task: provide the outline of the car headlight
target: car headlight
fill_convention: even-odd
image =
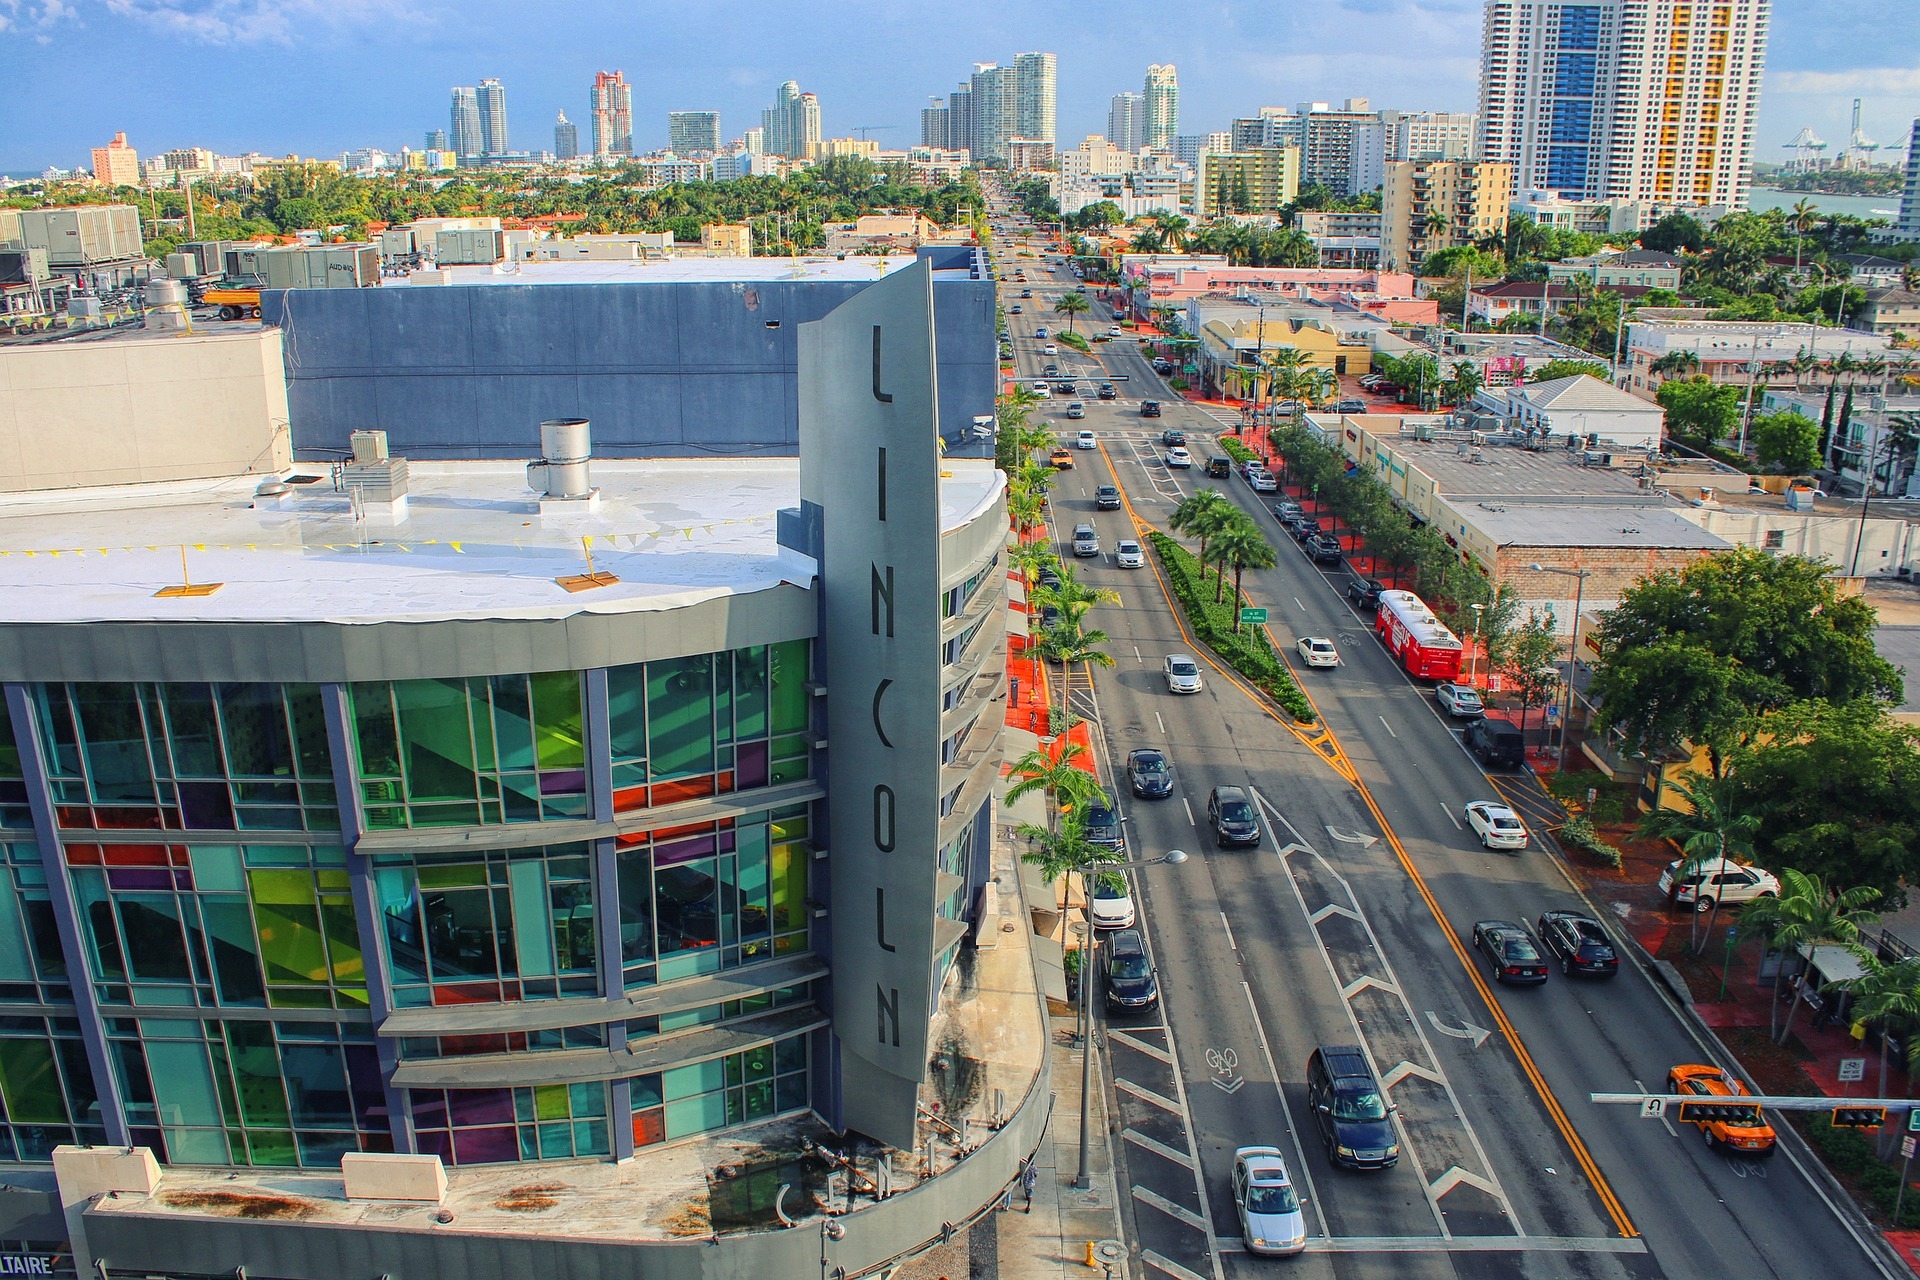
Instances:
[[[1336,1146],[1336,1153],[1340,1156],[1348,1158],[1358,1158],[1358,1152],[1351,1148],[1344,1146]]]
[[[1255,1237],[1248,1242],[1255,1247],[1270,1247],[1272,1243],[1263,1238]]]
[[[1389,1158],[1397,1157],[1399,1149],[1397,1143],[1388,1145],[1385,1151],[1385,1155]]]

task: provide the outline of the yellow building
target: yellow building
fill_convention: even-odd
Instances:
[[[1252,148],[1241,152],[1203,154],[1200,158],[1201,170],[1195,193],[1196,217],[1204,219],[1230,214],[1275,214],[1297,198],[1300,179],[1301,152],[1298,147]]]
[[[878,140],[845,137],[823,139],[813,144],[807,158],[816,162],[835,156],[858,156],[870,159],[876,158],[880,149]]]
[[[1388,271],[1416,271],[1429,253],[1469,244],[1506,230],[1512,187],[1512,167],[1504,162],[1428,161],[1400,161],[1386,164],[1382,197],[1381,266]]]
[[[751,228],[745,224],[708,224],[701,227],[701,246],[710,256],[723,257],[750,257],[752,253]]]
[[[125,132],[118,132],[106,146],[91,149],[91,161],[95,178],[99,183],[109,186],[138,186],[140,181],[140,169],[138,152],[127,144]]]
[[[1285,349],[1297,349],[1306,355],[1305,370],[1327,369],[1341,375],[1358,376],[1371,372],[1372,349],[1363,342],[1342,341],[1339,332],[1314,319],[1269,316],[1263,320],[1253,317],[1243,320],[1215,319],[1204,322],[1198,335],[1204,387],[1242,397],[1266,400],[1274,355]]]

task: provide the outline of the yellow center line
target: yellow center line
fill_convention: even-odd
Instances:
[[[1357,790],[1408,875],[1520,1065],[1623,1238],[1640,1235],[1520,1037],[1458,937],[1409,854],[1303,684],[1295,680],[1319,717],[1316,725],[1304,727],[1277,712],[1266,697],[1211,657],[1186,626],[1184,612],[1174,600],[1156,558],[1150,558],[1156,579],[1177,626],[1202,659],[1257,706],[1288,729]],[[1137,531],[1160,531],[1135,512],[1102,441],[1098,448],[1121,490],[1122,504]],[[1278,646],[1274,650],[1291,675],[1293,669]]]

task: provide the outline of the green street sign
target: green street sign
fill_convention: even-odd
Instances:
[[[1914,1109],[1909,1111],[1908,1122],[1908,1127],[1910,1132],[1920,1132],[1920,1106]]]
[[[1242,624],[1264,624],[1268,622],[1269,615],[1267,609],[1263,607],[1243,607],[1240,611],[1239,619]]]

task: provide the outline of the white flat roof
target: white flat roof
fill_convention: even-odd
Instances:
[[[905,255],[830,257],[692,257],[629,261],[564,261],[507,263],[500,266],[452,266],[441,268],[454,286],[635,283],[830,281],[870,282],[914,264],[915,256]],[[446,287],[438,279],[413,276],[384,282],[382,287]],[[936,272],[937,277],[958,273]]]

